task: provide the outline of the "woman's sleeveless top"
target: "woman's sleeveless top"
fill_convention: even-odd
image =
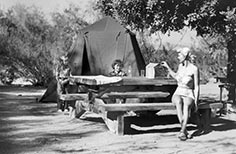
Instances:
[[[195,99],[193,90],[194,88],[194,67],[190,66],[189,67],[185,67],[180,65],[178,70],[177,73],[176,78],[178,85],[178,86],[174,94],[183,96],[193,98],[191,99]],[[188,64],[191,65],[193,64]]]

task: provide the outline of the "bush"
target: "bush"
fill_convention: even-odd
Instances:
[[[226,76],[226,70],[223,68],[226,68],[227,62],[227,56],[222,52],[223,53],[214,54],[214,57],[212,53],[203,51],[204,50],[191,48],[192,54],[196,55],[196,64],[198,67],[200,71],[200,77],[201,83],[205,83],[209,81],[209,79],[218,76]],[[159,63],[162,61],[167,61],[171,68],[176,71],[178,66],[178,62],[177,55],[176,51],[171,49],[167,49],[164,47],[161,49],[155,50],[153,46],[149,46],[147,47],[141,46],[141,51],[144,57],[146,64],[150,63],[151,62],[155,63]],[[159,64],[156,68],[156,76],[166,77],[167,75],[167,70],[161,66]]]

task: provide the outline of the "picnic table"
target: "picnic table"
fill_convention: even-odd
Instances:
[[[177,87],[177,83],[174,79],[170,78],[162,77],[157,77],[153,79],[148,78],[144,77],[108,77],[100,75],[98,76],[73,76],[69,77],[71,82],[75,83],[79,85],[83,85],[88,88],[88,92],[75,94],[66,94],[61,96],[61,99],[66,100],[77,100],[76,104],[77,116],[81,116],[85,111],[91,111],[100,115],[101,115],[109,130],[117,134],[122,135],[124,134],[125,126],[125,122],[124,118],[131,115],[128,114],[129,111],[142,113],[142,112],[146,113],[151,112],[155,113],[161,110],[166,110],[175,109],[175,106],[171,102],[171,98],[174,92]],[[215,106],[208,105],[203,103],[201,106],[208,109]]]

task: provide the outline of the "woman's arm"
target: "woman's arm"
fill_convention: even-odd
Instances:
[[[72,67],[70,65],[69,70],[69,77],[72,76],[72,68],[71,70]]]
[[[60,73],[59,70],[59,65],[58,64],[56,65],[55,74],[56,80],[58,81]]]
[[[161,63],[162,66],[166,67],[170,75],[174,78],[176,78],[177,73],[172,70],[167,63],[167,62],[164,61],[162,62]]]
[[[194,72],[194,91],[195,101],[194,99],[195,103],[194,101],[196,107],[196,111],[198,109],[197,106],[199,100],[200,88],[200,79],[199,70],[197,67],[196,70]]]

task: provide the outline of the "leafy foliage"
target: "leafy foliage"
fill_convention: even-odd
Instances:
[[[55,13],[53,22],[55,23],[54,25],[48,22],[43,13],[38,10],[37,8],[33,7],[26,8],[25,6],[19,5],[15,5],[12,9],[5,13],[2,10],[0,21],[1,19],[0,26],[1,30],[0,37],[0,46],[1,64],[8,68],[14,69],[16,73],[20,76],[27,78],[34,85],[39,85],[43,86],[48,84],[52,80],[53,76],[53,70],[58,56],[67,51],[68,51],[71,44],[71,40],[72,36],[77,29],[87,24],[83,20],[79,18],[76,14],[78,8],[74,7],[66,9],[64,13]],[[72,32],[67,29],[72,27],[72,24],[76,28],[74,28]]]
[[[131,0],[98,0],[96,9],[100,10],[104,14],[112,16],[121,20],[124,24],[129,26],[137,31],[143,31],[147,30],[151,33],[155,33],[159,31],[166,33],[170,31],[178,31],[182,29],[186,26],[192,29],[196,30],[197,34],[203,37],[219,38],[223,38],[225,43],[225,47],[228,52],[227,77],[229,83],[236,85],[236,34],[236,1],[232,0],[203,0],[199,1],[195,0]],[[234,90],[229,92],[234,93]],[[212,46],[210,43],[210,47]]]
[[[226,51],[217,51],[211,52],[207,51],[202,48],[197,49],[191,48],[191,53],[196,56],[196,64],[199,68],[200,72],[200,77],[201,83],[205,83],[208,82],[210,78],[214,77],[219,76],[221,77],[226,75],[227,71],[226,72],[227,62],[227,56]],[[175,50],[174,51],[172,46],[165,46],[161,49],[156,50],[151,46],[149,46],[147,51],[145,47],[141,47],[141,50],[143,54],[145,61],[147,64],[151,62],[155,63],[159,63],[162,61],[167,61],[167,63],[171,66],[173,70],[177,70],[178,63],[177,54]],[[156,76],[159,76],[166,77],[168,74],[167,70],[163,67],[159,65],[157,65],[155,71],[156,69]]]
[[[96,8],[106,15],[112,16],[119,19],[125,24],[138,31],[146,29],[149,29],[152,34],[158,31],[165,33],[169,31],[177,31],[183,29],[183,27],[188,26],[196,30],[199,35],[218,33],[224,34],[227,30],[226,29],[226,25],[231,27],[231,31],[233,25],[229,24],[232,19],[232,14],[235,14],[231,11],[236,7],[236,2],[229,0],[202,0],[200,1],[192,0],[134,0],[98,0],[95,10]]]

